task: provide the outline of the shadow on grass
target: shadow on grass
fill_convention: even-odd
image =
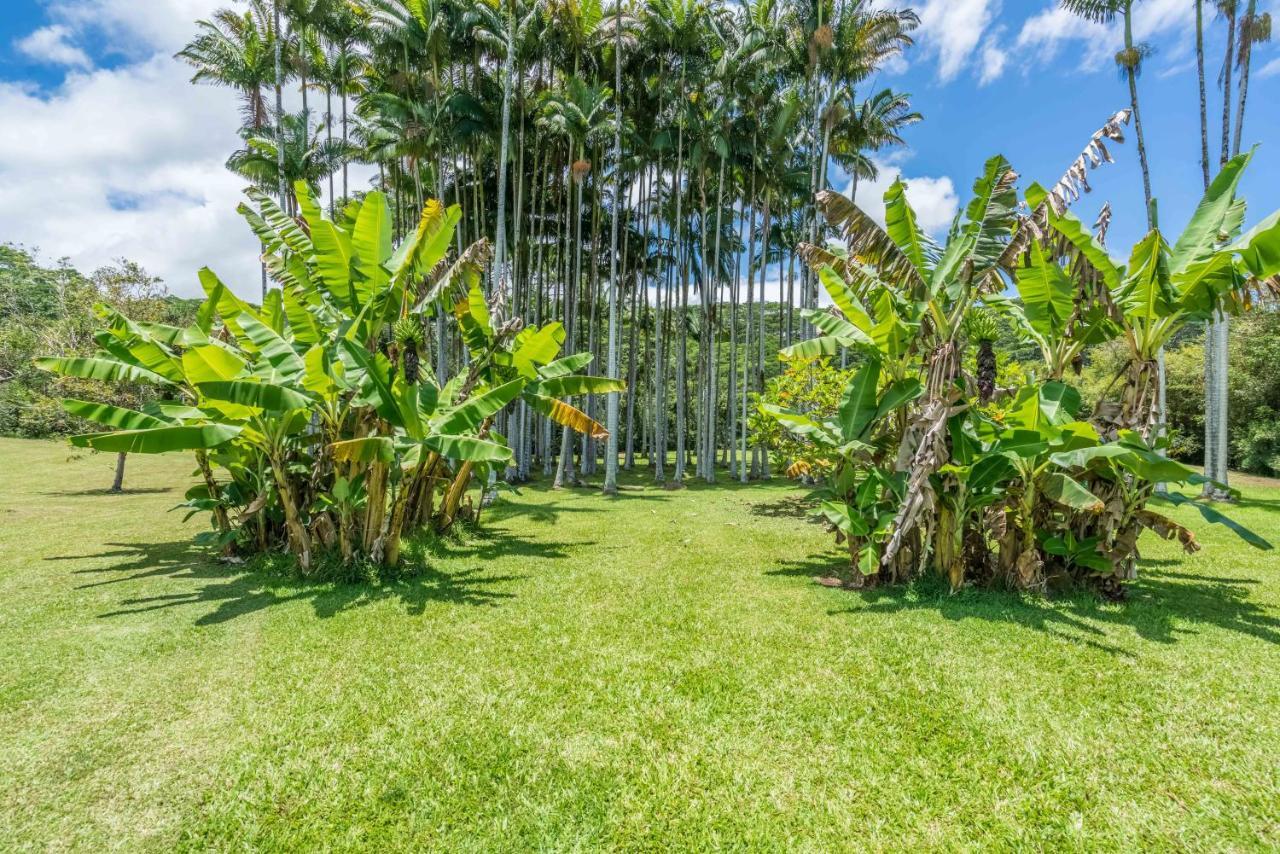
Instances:
[[[931,576],[907,585],[891,585],[846,593],[856,604],[830,611],[831,615],[881,614],[923,610],[932,611],[949,620],[975,619],[1029,628],[1118,655],[1131,656],[1135,653],[1114,644],[1125,639],[1111,630],[1126,627],[1145,640],[1165,644],[1174,643],[1182,635],[1194,635],[1204,626],[1240,633],[1273,644],[1280,644],[1280,616],[1250,599],[1251,588],[1258,580],[1202,575],[1160,568],[1178,561],[1144,560],[1126,603],[1105,603],[1090,591],[1078,590],[1049,597],[990,589],[966,589],[951,595],[947,583]],[[767,574],[798,577],[821,577],[848,570],[835,556],[786,562]]]
[[[1214,503],[1209,505],[1228,514],[1237,509],[1244,510],[1256,510],[1273,513],[1280,512],[1280,500],[1270,499],[1254,499],[1246,497],[1230,503]]]
[[[317,617],[327,618],[351,609],[390,600],[402,604],[409,615],[422,614],[431,603],[494,607],[515,596],[503,588],[528,576],[495,573],[483,564],[499,555],[517,557],[525,567],[534,562],[565,557],[567,543],[524,540],[501,533],[475,535],[465,542],[437,541],[429,548],[419,543],[418,548],[426,556],[481,562],[470,568],[437,568],[420,561],[401,577],[377,582],[318,581],[217,562],[206,551],[187,541],[160,543],[108,543],[109,549],[95,554],[53,557],[49,561],[92,560],[109,562],[101,567],[73,570],[74,574],[94,577],[79,587],[83,589],[111,585],[130,585],[160,577],[183,582],[187,588],[177,592],[121,599],[118,608],[98,616],[112,618],[176,607],[205,606],[194,622],[198,625],[216,624],[285,603],[310,602]]]
[[[132,495],[145,495],[162,494],[174,492],[174,487],[166,487],[124,488],[117,492],[105,487],[74,490],[53,490],[40,492],[39,495],[50,497],[68,498],[81,497],[128,497]]]
[[[790,518],[806,520],[818,525],[821,520],[812,514],[814,503],[799,495],[782,497],[774,501],[753,504],[750,508],[751,515],[773,518]]]

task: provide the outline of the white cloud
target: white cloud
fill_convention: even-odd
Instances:
[[[67,26],[55,24],[38,29],[15,42],[15,48],[25,56],[42,63],[79,68],[89,68],[93,64],[85,51],[71,43],[72,32]]]
[[[918,10],[921,20],[920,41],[926,52],[937,56],[939,77],[943,83],[953,80],[970,64],[982,41],[982,37],[1000,12],[1000,0],[929,0]]]
[[[1044,9],[1026,20],[1016,41],[1016,47],[1032,61],[1046,63],[1054,59],[1066,43],[1078,43],[1081,50],[1080,67],[1088,72],[1104,68],[1123,45],[1123,29],[1120,19],[1105,24],[1089,21],[1064,9],[1055,2],[1050,2]],[[1133,22],[1134,40],[1143,41],[1171,33],[1177,38],[1167,45],[1175,62],[1172,73],[1182,70],[1176,61],[1186,52],[1191,37],[1194,5],[1183,0],[1149,0],[1135,6]]]
[[[1143,40],[1172,31],[1190,37],[1194,23],[1194,4],[1180,0],[1147,0],[1134,6],[1133,25],[1135,39]],[[1211,4],[1206,3],[1205,16],[1211,15],[1210,8]]]
[[[194,21],[226,2],[222,0],[53,0],[47,8],[55,23],[48,28],[71,34],[109,35],[113,50],[130,57],[127,63],[110,69],[72,70],[60,86],[47,91],[23,81],[0,81],[0,115],[22,119],[0,124],[0,239],[38,248],[46,259],[66,257],[84,272],[124,257],[139,263],[180,295],[199,295],[196,271],[207,264],[241,296],[257,297],[260,285],[257,242],[235,210],[246,182],[223,168],[227,155],[240,146],[238,97],[228,90],[190,84],[191,69],[171,57],[195,32]],[[350,187],[365,188],[376,169],[353,165]]]
[[[900,177],[907,185],[906,194],[921,227],[926,231],[936,236],[945,232],[950,226],[959,209],[959,202],[954,183],[950,177],[903,176],[902,167],[891,164],[879,163],[879,176],[873,181],[859,181],[854,199],[863,210],[880,224],[884,225],[885,215],[883,195],[892,183]],[[851,184],[845,191],[846,195],[852,194],[853,188]]]
[[[1256,72],[1256,76],[1260,79],[1265,79],[1273,76],[1280,75],[1280,56],[1273,59]]]
[[[172,59],[160,57],[116,69],[73,74],[55,91],[46,95],[15,84],[0,84],[0,114],[23,118],[0,126],[0,221],[6,224],[0,238],[38,247],[49,257],[65,256],[85,271],[125,256],[165,279],[175,293],[198,294],[195,271],[206,263],[216,268],[227,282],[244,295],[255,294],[258,283],[255,241],[234,211],[244,182],[223,169],[225,158],[237,145],[237,105],[231,92],[187,84],[185,71]]]
[[[987,40],[983,47],[979,75],[979,84],[985,86],[999,79],[1003,73],[1007,63],[1008,55],[1006,51],[1000,47],[994,36]]]
[[[1113,54],[1118,45],[1113,30],[1106,25],[1086,20],[1054,4],[1025,21],[1016,42],[1017,48],[1043,62],[1051,61],[1055,57],[1064,42],[1075,41],[1083,42],[1085,49],[1080,65],[1087,70],[1095,70]]]
[[[117,52],[144,58],[154,52],[175,53],[195,34],[195,20],[209,17],[217,8],[229,5],[225,0],[108,0],[51,0],[47,5],[47,11],[51,18],[76,30],[96,29],[112,37],[112,49]]]

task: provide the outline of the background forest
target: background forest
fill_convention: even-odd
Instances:
[[[914,45],[917,12],[870,3],[715,3],[674,0],[607,6],[597,0],[500,4],[421,0],[251,0],[230,5],[204,22],[177,57],[191,67],[194,82],[229,88],[240,96],[243,148],[229,154],[226,167],[294,212],[293,181],[306,181],[332,214],[367,191],[351,179],[352,164],[376,166],[375,186],[389,194],[396,236],[407,233],[426,199],[436,197],[463,209],[457,247],[493,235],[493,284],[508,290],[516,312],[535,322],[562,320],[572,345],[595,355],[596,370],[627,380],[614,428],[621,467],[649,466],[657,479],[714,478],[713,457],[734,479],[766,476],[770,465],[750,427],[755,401],[783,370],[775,351],[812,335],[799,312],[820,305],[817,282],[796,254],[797,244],[831,236],[808,202],[815,192],[845,181],[875,180],[886,153],[905,145],[904,131],[922,119],[907,94],[882,85],[878,73]],[[29,437],[81,430],[51,399],[67,391],[29,367],[35,354],[84,352],[93,301],[149,299],[168,311],[192,311],[132,264],[84,277],[64,265],[48,268],[21,247],[10,246],[0,261],[0,432]],[[1270,17],[1253,3],[1196,3],[1204,173],[1241,146],[1253,45],[1270,40]],[[1275,351],[1276,314],[1266,309],[1234,322],[1227,340],[1230,466],[1263,474],[1280,471],[1280,383],[1265,369]],[[1185,333],[1166,354],[1172,454],[1193,463],[1205,458],[1205,377],[1215,383],[1202,329]],[[605,468],[606,442],[588,437],[576,440],[574,459],[556,469],[560,444],[540,417],[519,407],[506,431],[525,434],[510,479],[557,473],[560,481],[595,476]],[[1150,50],[1129,32],[1134,3],[1074,2],[1063,5],[1089,21],[1123,21],[1127,43],[1115,59],[1135,107],[1140,101],[1139,73]],[[1081,388],[1096,396],[1114,373],[1114,355],[1102,348],[1086,353]],[[462,343],[441,325],[432,344],[434,368],[443,382],[463,356]],[[1034,350],[1005,327],[994,350],[1001,370],[1014,373]],[[1201,30],[1217,28],[1228,35],[1224,58],[1205,57]],[[1223,111],[1220,134],[1204,95],[1218,66]],[[1148,162],[1139,113],[1130,131],[1138,138],[1116,156]],[[607,421],[604,395],[580,401],[588,415]],[[264,265],[261,288],[276,285]],[[110,277],[131,286],[110,292]]]

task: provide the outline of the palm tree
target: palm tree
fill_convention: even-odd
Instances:
[[[335,2],[322,8],[324,12],[317,25],[319,31],[337,57],[332,69],[337,73],[328,83],[339,93],[341,102],[341,139],[344,150],[349,148],[350,130],[348,100],[353,84],[351,69],[352,52],[357,40],[365,34],[365,21],[367,14],[362,7],[346,2]],[[349,177],[348,164],[344,161],[342,165],[342,198],[349,196]]]
[[[1239,48],[1236,62],[1240,72],[1234,141],[1232,150],[1233,156],[1238,155],[1240,151],[1248,89],[1252,50],[1254,45],[1271,41],[1271,17],[1269,13],[1257,14],[1257,0],[1249,0],[1247,11],[1239,26]]]
[[[1243,18],[1239,18],[1237,0],[1217,0],[1218,10],[1226,20],[1228,32],[1227,45],[1220,78],[1223,94],[1223,114],[1220,165],[1226,165],[1229,150],[1233,155],[1239,153],[1242,141],[1249,75],[1253,45],[1270,40],[1271,23],[1270,14],[1258,14],[1256,0],[1250,0]],[[1229,317],[1219,312],[1207,325],[1205,348],[1206,409],[1205,414],[1205,468],[1208,479],[1226,485],[1229,477],[1229,381],[1227,347],[1229,332]],[[1240,71],[1234,141],[1231,136],[1231,84],[1233,64]],[[1211,482],[1204,485],[1204,496],[1224,500],[1228,495]],[[1198,38],[1200,23],[1200,8],[1197,4]],[[1203,73],[1201,69],[1201,94],[1203,104]],[[1198,52],[1198,62],[1203,63],[1202,52]]]
[[[283,121],[284,117],[283,96],[284,69],[283,62],[283,43],[280,10],[280,0],[273,0],[273,50],[275,102],[275,127],[277,140],[284,140]],[[281,205],[285,205],[287,189],[286,178],[285,150],[286,145],[276,145],[277,157],[278,199]],[[304,110],[302,117],[304,124],[309,120]],[[304,138],[308,132],[304,126],[303,132]]]
[[[624,175],[622,155],[622,135],[623,131],[622,110],[622,0],[615,0],[614,41],[613,46],[615,75],[614,92],[614,135],[613,144],[614,196],[611,223],[610,250],[608,344],[606,376],[615,379],[619,377],[619,320],[618,303],[620,283],[618,279],[619,260],[618,255],[619,227],[623,197],[627,190]],[[617,494],[619,396],[615,392],[607,397],[606,424],[609,434],[606,450],[604,494]]]
[[[250,0],[249,8],[242,13],[220,8],[210,19],[197,21],[198,35],[174,56],[196,68],[192,83],[207,82],[235,89],[241,94],[243,125],[256,130],[265,127],[270,119],[263,91],[268,82],[277,77],[277,28],[263,0]],[[265,262],[261,267],[261,292],[264,300],[269,287]]]
[[[1203,8],[1203,0],[1195,0],[1195,12],[1196,28],[1195,43],[1197,67],[1201,140],[1201,164],[1205,192],[1209,188],[1211,179],[1209,164],[1208,133],[1207,104],[1205,74]]]
[[[770,369],[767,315],[776,314],[788,344],[795,340],[795,303],[808,308],[817,300],[812,281],[795,288],[797,225],[833,161],[861,179],[873,174],[872,151],[902,142],[902,128],[917,119],[905,97],[889,91],[854,97],[880,63],[909,44],[914,15],[881,11],[869,0],[809,0],[808,4],[761,0],[737,7],[705,0],[654,0],[605,8],[602,0],[469,0],[280,0],[282,83],[295,77],[305,102],[313,91],[324,90],[326,121],[311,129],[286,116],[275,130],[261,92],[275,79],[272,40],[256,88],[262,118],[232,165],[262,186],[305,173],[312,183],[353,158],[376,165],[398,235],[413,227],[412,211],[432,196],[463,208],[456,241],[493,234],[499,262],[493,269],[520,314],[540,321],[562,320],[570,340],[633,381],[625,399],[586,396],[585,415],[601,409],[613,440],[605,449],[605,486],[616,487],[616,456],[625,433],[629,462],[638,443],[661,479],[670,471],[664,450],[674,445],[677,477],[697,459],[696,476],[714,480],[717,448],[736,469],[740,450],[750,446],[756,473],[768,471],[762,447],[751,446],[743,415]],[[548,416],[523,408],[499,414],[494,426],[509,439],[516,459],[508,477],[525,478],[534,459],[561,481],[579,469]],[[434,355],[440,380],[463,356],[464,342],[439,323]],[[276,0],[254,0],[262,31],[271,39]],[[581,474],[594,474],[600,443],[588,437],[582,445]],[[353,190],[329,174],[330,206]],[[785,298],[774,298],[771,283],[786,272]],[[743,283],[736,270],[747,251]]]
[[[911,109],[909,96],[886,88],[856,106],[844,101],[838,101],[829,108],[827,119],[830,157],[851,177],[855,194],[859,179],[874,180],[878,175],[878,169],[870,155],[888,148],[902,147],[907,143],[901,134],[908,127],[922,120],[921,114]]]
[[[243,125],[260,129],[270,120],[263,90],[274,77],[274,32],[267,9],[262,0],[251,0],[248,9],[241,14],[229,9],[218,10],[211,18],[197,22],[198,35],[174,56],[195,68],[193,83],[210,83],[234,89],[240,93],[242,101]]]
[[[1115,56],[1115,62],[1128,86],[1138,154],[1143,182],[1144,198],[1149,231],[1157,227],[1156,207],[1151,187],[1151,180],[1139,103],[1137,84],[1144,60],[1151,54],[1151,47],[1145,43],[1135,43],[1133,35],[1133,7],[1136,0],[1060,0],[1062,6],[1087,20],[1099,23],[1111,23],[1119,16],[1123,25],[1124,46]],[[1164,435],[1167,409],[1166,400],[1167,385],[1163,346],[1157,356],[1157,386],[1159,430]],[[1156,487],[1163,492],[1163,484]]]
[[[298,213],[297,198],[292,188],[297,181],[304,181],[318,195],[321,182],[347,161],[347,153],[341,142],[321,139],[319,128],[312,132],[305,112],[282,116],[278,127],[267,126],[260,129],[246,128],[240,132],[246,147],[233,153],[226,163],[227,169],[245,178],[261,189],[273,189],[284,183],[288,188],[283,206],[291,214]],[[283,137],[283,145],[278,144]]]
[[[1115,61],[1128,85],[1143,184],[1149,229],[1155,227],[1155,215],[1149,168],[1138,97],[1137,79],[1140,75],[1143,61],[1151,54],[1151,47],[1144,43],[1135,43],[1133,35],[1133,7],[1136,0],[1060,0],[1062,7],[1090,21],[1098,23],[1110,23],[1120,17],[1123,25],[1124,48],[1115,55]]]

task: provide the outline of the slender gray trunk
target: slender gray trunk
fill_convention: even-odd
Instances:
[[[619,364],[618,295],[620,284],[618,277],[618,249],[620,213],[626,188],[623,173],[621,142],[622,113],[621,108],[622,79],[621,68],[621,2],[616,3],[614,43],[615,59],[615,73],[614,108],[615,128],[613,147],[613,162],[615,173],[615,192],[611,226],[609,304],[607,362],[607,377],[618,379]],[[614,391],[607,396],[606,411],[606,428],[609,432],[606,446],[605,477],[603,488],[604,494],[615,494],[617,489],[619,406],[619,394]]]
[[[123,489],[127,453],[121,451],[117,456],[113,481],[110,492],[115,493],[121,493]]]

